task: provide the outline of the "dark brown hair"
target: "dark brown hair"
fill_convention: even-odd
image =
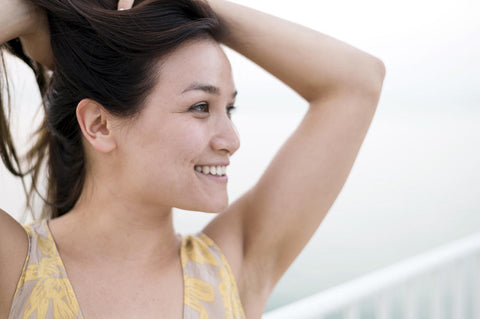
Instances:
[[[53,218],[63,215],[73,208],[81,193],[85,179],[85,155],[81,140],[81,131],[76,118],[76,107],[83,98],[90,98],[98,102],[111,114],[126,118],[134,116],[140,112],[146,98],[156,83],[157,77],[154,66],[162,58],[188,40],[196,38],[212,38],[218,41],[224,33],[216,15],[206,3],[196,0],[137,0],[132,10],[116,11],[117,0],[35,0],[36,4],[45,9],[48,16],[55,67],[50,76],[43,67],[25,55],[18,39],[9,41],[5,47],[31,67],[35,74],[42,97],[45,116],[42,126],[35,132],[36,142],[24,157],[29,169],[21,168],[22,160],[17,153],[11,135],[7,116],[10,112],[9,93],[6,113],[4,105],[0,104],[0,157],[9,171],[22,179],[27,198],[27,209],[32,209],[32,198],[36,192],[44,201],[42,217]],[[41,167],[46,164],[47,182],[46,197],[38,190]],[[27,176],[32,177],[28,191],[23,179]]]

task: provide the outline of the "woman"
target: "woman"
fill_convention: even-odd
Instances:
[[[189,0],[101,1],[36,0],[34,5],[24,0],[1,0],[3,10],[0,14],[0,43],[10,42],[10,49],[32,66],[44,95],[46,119],[36,144],[29,155],[34,190],[43,159],[47,160],[48,186],[44,213],[39,221],[23,227],[2,211],[0,219],[0,318],[260,318],[268,298],[275,285],[314,233],[342,188],[361,146],[377,106],[385,73],[384,65],[379,59],[323,34],[224,0],[193,1]],[[227,45],[256,63],[291,87],[309,103],[309,109],[300,125],[283,146],[256,185],[232,204],[228,203],[225,171],[231,157],[239,147],[239,139],[230,118],[236,95],[229,62],[219,43]],[[196,236],[177,236],[172,226],[172,207],[220,214]],[[6,120],[2,115],[2,159],[13,174],[26,175],[18,167]],[[41,63],[53,70],[47,81]]]

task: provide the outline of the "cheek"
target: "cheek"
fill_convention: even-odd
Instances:
[[[197,121],[171,121],[173,125],[169,125],[145,135],[142,141],[139,141],[139,156],[145,156],[148,163],[143,164],[159,165],[157,171],[163,172],[167,170],[169,177],[181,177],[185,172],[190,173],[190,168],[193,172],[193,166],[202,160],[202,156],[208,146],[208,133],[205,126]]]
[[[177,127],[175,136],[172,134],[171,138],[168,142],[171,153],[172,160],[179,164],[184,164],[190,166],[193,170],[193,165],[197,164],[202,158],[202,154],[204,154],[208,146],[208,134],[206,129],[197,123],[191,120],[190,125],[186,125],[182,127]]]
[[[201,193],[198,189],[198,185],[197,176],[193,167],[201,161],[205,161],[205,156],[208,145],[207,133],[192,122],[192,125],[178,126],[174,129],[170,130],[167,138],[162,137],[162,141],[155,144],[154,148],[149,152],[155,156],[150,155],[150,163],[159,163],[158,167],[142,172],[145,178],[144,183],[155,187],[151,196],[157,196],[156,201],[175,207],[197,209],[198,201],[202,198]],[[163,190],[158,193],[159,189]]]
[[[125,169],[130,183],[135,184],[137,189],[162,188],[166,197],[171,197],[180,192],[185,191],[193,186],[195,175],[193,166],[201,161],[208,160],[209,133],[207,124],[201,120],[183,115],[160,122],[152,123],[143,122],[143,125],[131,131],[129,136],[125,136],[126,142],[123,150],[126,161]]]

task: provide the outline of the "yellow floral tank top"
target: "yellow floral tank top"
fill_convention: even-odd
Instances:
[[[48,226],[47,220],[43,219],[25,226],[29,241],[28,253],[16,291],[8,319],[90,319],[83,317],[81,310]],[[200,232],[196,235],[182,236],[182,242],[180,253],[184,278],[184,318],[193,319],[205,319],[216,318],[234,319],[245,318],[234,277],[229,265],[219,247],[206,235]]]

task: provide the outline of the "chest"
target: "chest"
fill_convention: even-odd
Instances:
[[[150,273],[125,269],[89,268],[89,272],[74,265],[68,269],[68,276],[84,319],[121,319],[126,318],[130,319],[141,318],[183,318],[184,298],[183,276],[180,261],[177,267],[164,268],[162,272]]]
[[[223,254],[210,238],[203,234],[183,238],[178,257],[163,258],[161,263],[150,261],[137,268],[138,260],[124,260],[106,263],[106,258],[95,255],[79,258],[74,254],[63,253],[61,257],[44,223],[39,223],[28,229],[30,246],[27,262],[22,273],[8,319],[26,318],[39,319],[71,319],[176,318],[190,319],[217,318],[243,319],[245,316],[233,274]],[[167,265],[163,263],[172,261]]]

